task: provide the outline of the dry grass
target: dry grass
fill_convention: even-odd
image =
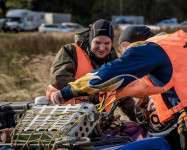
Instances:
[[[74,33],[52,33],[42,34],[36,33],[32,32],[34,33],[15,34],[17,35],[12,34],[2,37],[2,35],[0,35],[1,42],[0,47],[0,51],[6,52],[17,52],[25,55],[40,54],[46,54],[50,51],[51,52],[57,52],[60,48],[63,45],[67,43],[73,42]]]
[[[49,55],[42,55],[40,54],[30,60],[26,56],[19,60],[17,63],[20,69],[18,70],[16,75],[14,74],[0,74],[0,89],[1,87],[0,94],[0,101],[30,101],[34,100],[34,98],[38,96],[45,95],[45,91],[49,82],[49,69],[51,64],[54,57],[55,56]],[[28,65],[23,65],[24,60],[25,61],[29,61],[30,62],[26,64]]]
[[[0,45],[0,57],[1,61],[0,70],[1,70],[0,75],[0,102],[5,101],[29,101],[34,100],[34,98],[38,96],[45,95],[45,91],[49,82],[49,70],[52,62],[56,53],[61,47],[63,45],[70,42],[73,42],[73,38],[74,34],[72,33],[64,33],[66,34],[59,33],[43,34],[33,33],[25,34],[7,34],[3,36],[3,34],[0,35],[1,42]]]

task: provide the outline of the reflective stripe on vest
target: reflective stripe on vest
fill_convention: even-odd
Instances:
[[[164,122],[169,120],[174,117],[172,115],[187,106],[187,66],[187,38],[187,33],[181,30],[178,31],[172,34],[160,36],[156,36],[149,39],[147,41],[156,43],[157,44],[161,46],[168,56],[171,62],[173,70],[172,76],[169,82],[163,87],[165,92],[173,87],[174,87],[177,94],[181,102],[176,106],[172,108],[169,109],[166,105],[164,101],[161,96],[157,95],[151,96],[153,100],[155,107],[159,117],[160,122]]]

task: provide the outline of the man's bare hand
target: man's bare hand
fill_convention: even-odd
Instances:
[[[62,96],[60,90],[57,91],[52,93],[51,96],[51,104],[53,105],[60,104],[64,104],[65,102],[65,101]]]

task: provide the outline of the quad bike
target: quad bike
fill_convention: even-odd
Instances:
[[[36,148],[51,149],[63,148],[74,149],[101,149],[112,146],[116,147],[122,146],[126,144],[146,137],[146,133],[138,123],[125,121],[118,124],[113,128],[110,128],[111,123],[119,119],[120,117],[114,116],[114,112],[117,106],[118,102],[112,102],[111,104],[113,105],[109,113],[103,112],[105,107],[104,102],[106,99],[104,101],[96,106],[90,103],[84,102],[80,104],[76,104],[58,105],[54,106],[43,104],[37,102],[37,105],[33,105],[31,109],[27,110],[20,119],[14,129],[10,128],[1,130],[1,146],[9,146],[13,148],[21,148],[23,147],[31,149],[31,148],[38,149]],[[44,99],[47,97],[39,97]]]
[[[54,106],[48,105],[48,101],[47,97],[40,97],[34,101],[38,103],[32,104],[31,108],[27,106],[27,111],[21,116],[21,114],[15,115],[14,113],[14,118],[22,118],[17,119],[16,126],[8,129],[2,129],[0,133],[1,134],[0,138],[1,142],[0,147],[10,149],[56,149],[60,148],[75,149],[105,149],[109,148],[118,149],[123,149],[124,146],[131,146],[132,150],[135,142],[137,146],[135,148],[136,150],[138,145],[144,149],[140,143],[145,145],[148,140],[151,147],[157,149],[171,149],[167,142],[160,138],[153,138],[149,139],[148,137],[154,136],[153,133],[160,133],[165,131],[169,131],[169,129],[174,128],[175,130],[175,127],[168,125],[167,127],[163,127],[161,132],[155,130],[159,128],[154,126],[149,122],[148,122],[143,109],[150,111],[146,108],[148,108],[148,103],[145,103],[145,105],[138,105],[142,107],[136,109],[137,120],[140,123],[128,121],[119,121],[119,116],[115,116],[114,112],[119,103],[122,98],[114,98],[109,102],[111,103],[105,104],[108,97],[103,99],[101,103],[96,106],[90,103],[84,102],[80,104],[54,105]],[[103,110],[109,105],[113,105],[108,113]],[[114,128],[111,124],[115,124]],[[116,95],[119,97],[119,94]],[[155,145],[153,144],[158,143]]]

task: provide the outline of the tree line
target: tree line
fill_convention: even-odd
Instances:
[[[177,18],[179,22],[182,21],[187,20],[187,0],[0,0],[0,18],[5,17],[6,12],[10,9],[29,9],[35,11],[51,12],[62,13],[72,13],[72,21],[80,23],[84,25],[88,25],[98,19],[103,18],[110,20],[113,15],[123,15],[144,16],[146,20],[149,24],[154,24],[159,21],[164,19],[173,18],[173,17]]]

